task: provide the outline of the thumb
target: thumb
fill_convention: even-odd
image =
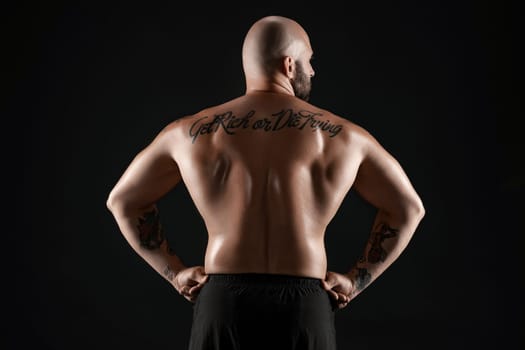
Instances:
[[[326,276],[326,277],[322,282],[324,288],[328,290],[332,289],[337,283],[336,284],[336,280],[332,274],[328,273]]]

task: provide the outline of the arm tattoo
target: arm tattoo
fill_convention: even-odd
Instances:
[[[381,245],[385,239],[395,237],[398,235],[398,229],[395,229],[389,226],[385,223],[381,222],[372,232],[370,240],[370,248],[367,254],[359,257],[356,268],[357,274],[355,278],[355,289],[353,293],[359,293],[371,282],[372,278],[371,274],[366,267],[361,267],[367,263],[376,263],[384,261],[388,253]]]
[[[168,245],[167,251],[169,255],[176,255],[176,254],[172,247]]]
[[[143,217],[139,218],[139,223],[138,225],[140,244],[144,248],[152,250],[160,248],[161,244],[165,239],[165,235],[162,227],[160,223],[160,219],[159,214],[157,209],[154,209],[151,211],[143,213]]]
[[[386,257],[388,252],[381,245],[385,239],[390,238],[397,237],[399,229],[395,229],[389,226],[385,223],[380,223],[378,230],[374,231],[370,241],[371,247],[367,255],[368,262],[373,263],[383,262]]]
[[[164,276],[171,282],[174,278],[175,276],[175,272],[171,269],[169,265],[166,265],[165,269],[163,271]]]
[[[363,290],[369,283],[371,279],[371,275],[366,268],[359,268],[357,269],[358,273],[355,281],[357,293]]]

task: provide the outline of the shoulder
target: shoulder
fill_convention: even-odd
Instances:
[[[347,153],[355,153],[360,155],[361,161],[369,160],[386,162],[392,160],[394,157],[372,133],[365,127],[353,121],[340,117],[338,117],[343,126],[342,131],[343,136],[341,139],[344,145],[344,149],[349,151]]]
[[[340,126],[340,139],[345,143],[350,144],[354,147],[358,145],[364,146],[370,142],[376,141],[375,140],[374,136],[363,126],[354,121],[325,109],[319,109],[325,118],[330,121],[334,124]]]
[[[239,98],[240,97],[224,102],[220,104],[206,107],[193,114],[189,115],[185,115],[177,118],[165,126],[162,130],[162,132],[176,132],[182,130],[188,131],[191,126],[204,118],[212,117],[216,115],[217,111],[223,110],[236,102]]]
[[[189,115],[184,115],[173,120],[167,124],[160,130],[159,134],[169,135],[173,136],[182,132],[187,133],[189,129],[196,121],[198,121],[204,117],[207,117],[213,114],[212,107],[203,109],[193,114]]]

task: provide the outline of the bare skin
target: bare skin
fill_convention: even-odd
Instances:
[[[235,99],[174,121],[165,127],[146,148],[136,156],[111,192],[107,202],[122,232],[135,251],[174,286],[178,292],[190,301],[195,301],[209,274],[251,272],[312,277],[321,279],[325,288],[340,308],[344,307],[393,263],[405,248],[425,213],[420,199],[400,165],[369,132],[359,125],[307,102],[313,69],[310,63],[312,49],[306,32],[294,21],[277,17],[271,17],[256,23],[248,33],[243,48],[243,65],[246,77],[246,93]],[[363,256],[350,270],[340,273],[327,270],[327,258],[324,243],[326,228],[336,213],[348,191],[352,187],[378,210]],[[208,242],[203,266],[186,267],[172,250],[164,236],[156,203],[181,182],[185,184],[207,228]],[[277,54],[268,48],[280,47]]]

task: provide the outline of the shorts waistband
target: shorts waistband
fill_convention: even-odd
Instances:
[[[238,284],[261,285],[269,285],[276,286],[274,285],[291,286],[321,286],[321,281],[319,278],[281,274],[253,273],[234,273],[230,274],[222,273],[213,273],[209,274],[208,283],[217,284]]]

